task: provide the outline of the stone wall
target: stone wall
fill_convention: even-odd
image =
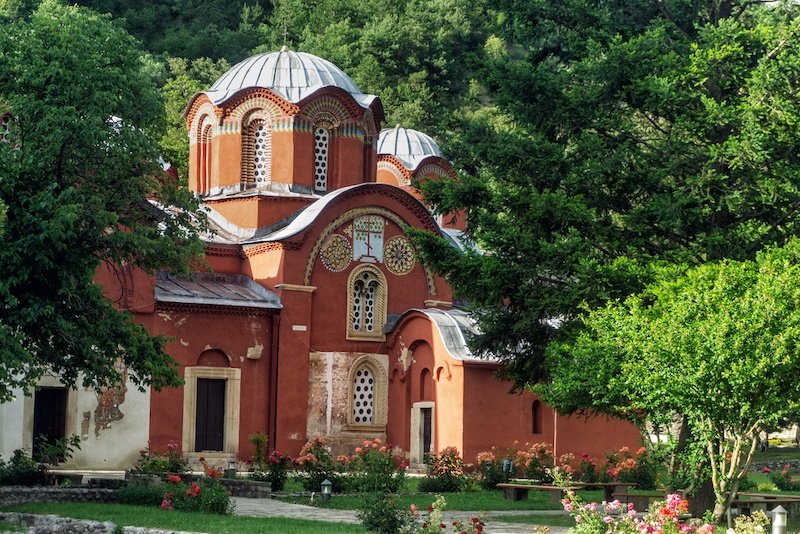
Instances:
[[[64,518],[54,515],[43,515],[23,513],[12,513],[0,512],[0,521],[17,525],[27,526],[26,534],[61,534],[65,533],[76,534],[114,534],[117,527],[114,523]],[[122,528],[122,534],[201,534],[176,531],[127,526]]]
[[[0,487],[0,506],[4,506],[40,502],[113,502],[116,497],[116,491],[111,489],[80,487],[82,488],[72,488],[41,486],[24,487],[20,486]]]

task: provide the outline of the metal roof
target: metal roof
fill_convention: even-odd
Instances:
[[[156,302],[216,306],[230,306],[244,308],[273,309],[278,310],[282,308],[279,296],[275,293],[258,284],[247,276],[241,275],[201,273],[194,273],[188,277],[173,276],[163,272],[158,272],[156,279],[155,296]]]
[[[429,136],[416,130],[403,128],[399,124],[395,128],[383,129],[380,133],[377,150],[378,154],[395,155],[409,170],[415,170],[424,159],[430,156],[441,157],[441,151],[437,143]]]
[[[221,77],[205,93],[214,104],[220,104],[242,89],[257,87],[268,88],[288,101],[295,104],[323,87],[334,86],[349,92],[362,107],[367,108],[377,97],[373,95],[363,94],[354,81],[333,63],[312,54],[291,51],[285,45],[280,51],[256,55],[242,61],[231,68]]]

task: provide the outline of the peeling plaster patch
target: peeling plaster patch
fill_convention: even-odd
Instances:
[[[211,345],[207,344],[204,348],[204,350],[209,350],[213,348]]]
[[[170,314],[165,312],[159,312],[158,315],[163,321],[167,322],[171,322],[172,320],[172,318]]]
[[[257,343],[257,344],[247,349],[247,359],[260,359],[262,355],[264,346]]]
[[[81,430],[81,441],[86,442],[89,438],[89,433],[91,418],[91,411],[84,411],[82,415]]]
[[[122,376],[122,380],[120,386],[113,388],[104,388],[97,394],[98,404],[94,411],[95,427],[95,437],[98,439],[102,431],[111,427],[111,423],[123,419],[124,415],[120,410],[119,406],[124,403],[127,390],[126,384],[127,380],[127,370],[119,359],[115,366]]]
[[[326,355],[326,391],[327,395],[326,414],[326,422],[327,434],[331,435],[333,400],[333,353],[329,351]]]
[[[410,368],[413,361],[413,351],[409,350],[407,347],[403,347],[400,352],[398,360],[402,366],[405,373]]]
[[[180,343],[183,347],[189,346],[189,342],[186,341],[182,339],[181,338]]]
[[[292,433],[288,436],[290,440],[301,440],[305,439],[298,433]]]
[[[185,316],[176,322],[176,326],[180,327],[181,326],[186,322],[187,318],[187,316]]]

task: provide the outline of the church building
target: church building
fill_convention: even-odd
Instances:
[[[15,448],[30,448],[36,435],[80,435],[82,448],[64,467],[83,469],[130,469],[143,447],[164,451],[172,444],[193,460],[202,455],[212,462],[246,461],[255,451],[249,437],[257,433],[269,434],[269,447],[294,456],[308,439],[323,435],[335,454],[349,452],[364,440],[379,437],[394,445],[412,465],[421,463],[424,455],[454,445],[470,463],[478,452],[514,442],[549,442],[559,455],[568,452],[598,455],[623,446],[638,447],[640,435],[632,425],[614,419],[558,416],[531,393],[509,393],[511,385],[494,377],[500,363],[472,357],[465,341],[476,327],[465,313],[453,306],[453,295],[446,281],[420,264],[405,230],[413,227],[443,235],[459,248],[463,216],[433,216],[411,183],[455,173],[434,140],[423,133],[397,126],[383,129],[384,109],[378,96],[363,93],[342,70],[322,58],[286,49],[258,55],[236,64],[209,89],[192,97],[185,111],[190,147],[189,188],[201,197],[211,228],[205,239],[207,270],[186,278],[122,270],[123,276],[101,270],[96,277],[108,294],[152,333],[168,336],[167,352],[179,363],[183,387],[141,392],[129,384],[100,392],[64,389],[56,377],[44,377],[33,395],[0,405],[0,455],[7,459]]]

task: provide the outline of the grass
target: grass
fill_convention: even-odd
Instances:
[[[6,507],[4,511],[23,512],[41,514],[54,514],[64,517],[102,521],[110,521],[120,526],[137,526],[173,530],[200,532],[212,534],[261,534],[265,532],[279,532],[285,534],[306,534],[310,532],[324,532],[328,534],[364,534],[364,530],[360,525],[271,517],[270,518],[230,516],[162,510],[156,507],[139,506],[103,503],[40,503]]]
[[[548,492],[529,490],[527,501],[511,501],[506,499],[500,490],[481,490],[452,493],[443,493],[447,503],[447,510],[456,511],[495,511],[518,510],[522,511],[541,510],[562,510],[561,504],[550,503]],[[363,498],[355,494],[349,495],[335,495],[329,503],[323,504],[318,498],[311,502],[309,497],[283,497],[280,499],[288,502],[342,510],[356,510],[363,502]],[[407,508],[413,503],[419,508],[423,509],[432,504],[436,497],[435,493],[423,493],[418,491],[419,478],[410,477],[406,481],[406,489],[397,496],[398,507]],[[596,490],[578,492],[588,502],[602,500],[602,491]],[[299,483],[290,479],[287,484],[287,491],[299,491]]]
[[[7,522],[3,521],[0,521],[0,532],[27,532],[27,527],[22,525]]]

